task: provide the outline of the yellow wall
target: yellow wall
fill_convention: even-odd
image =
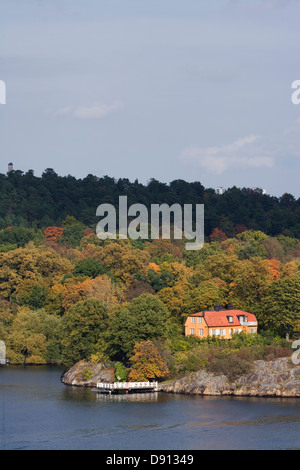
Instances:
[[[216,327],[209,328],[206,323],[204,317],[192,317],[189,316],[186,321],[185,326],[185,335],[187,336],[192,334],[191,331],[193,328],[195,336],[201,338],[205,338],[212,335],[212,330],[218,330],[219,332],[218,336],[227,339],[231,339],[233,334],[236,332],[243,331],[246,333],[249,333],[249,328],[253,332],[253,330],[257,331],[257,327],[239,326],[227,326],[222,328]],[[201,336],[199,333],[199,329],[203,329],[203,333]],[[220,334],[220,329],[223,330],[223,334]],[[203,321],[198,323],[199,318]],[[191,320],[194,319],[194,322]]]

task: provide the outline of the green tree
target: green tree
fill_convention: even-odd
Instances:
[[[22,305],[29,306],[35,310],[39,309],[45,306],[46,300],[48,293],[47,289],[43,286],[37,284],[33,286],[31,290],[24,293],[22,297],[18,299],[21,306]]]
[[[75,224],[71,225],[67,225],[64,229],[63,236],[59,239],[59,243],[67,245],[67,246],[76,247],[80,245],[80,242],[84,235],[84,228],[79,224]]]
[[[147,275],[148,275],[148,280],[152,288],[157,292],[166,287],[170,287],[174,285],[174,277],[171,271],[167,269],[161,269],[159,273],[154,270],[149,268]]]
[[[100,262],[88,257],[76,265],[74,271],[74,276],[81,276],[81,275],[89,277],[94,278],[103,274],[108,274],[109,270],[101,263]]]
[[[44,309],[33,311],[26,307],[20,307],[16,315],[13,320],[9,333],[6,338],[7,352],[8,359],[13,363],[22,363],[26,362],[31,363],[48,363],[60,360],[60,318],[56,316],[48,314]]]
[[[126,382],[130,371],[125,365],[120,362],[118,362],[116,363],[115,372],[115,377],[117,381]]]
[[[300,276],[285,278],[273,282],[269,288],[261,304],[261,311],[258,315],[259,324],[266,329],[270,329],[282,335],[286,334],[287,340],[289,337],[289,332],[299,326],[300,318]]]
[[[123,306],[119,308],[111,319],[109,328],[106,337],[109,355],[120,360],[128,359],[132,354],[136,343],[142,340],[150,340],[154,338],[167,337],[169,333],[169,323],[170,315],[164,304],[156,296],[149,294],[143,294],[133,300],[127,307]]]
[[[21,227],[8,227],[5,229],[0,231],[0,245],[9,244],[15,245],[18,247],[23,247],[30,241],[34,240],[36,235],[34,230],[29,228]]]
[[[108,317],[107,310],[100,301],[93,299],[89,299],[79,302],[69,309],[62,318],[61,330],[62,338],[62,355],[63,361],[66,366],[70,366],[79,360],[84,359],[90,359],[91,354],[96,354],[102,346],[101,339],[107,328],[107,323]]]

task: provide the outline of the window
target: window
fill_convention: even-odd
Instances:
[[[212,329],[211,332],[212,337],[213,336],[216,335],[216,329]]]
[[[219,332],[219,333],[222,337],[224,334],[224,329],[220,329]]]
[[[191,323],[195,323],[195,317],[191,317]]]
[[[190,330],[190,334],[193,335],[195,334],[195,331],[192,327]]]
[[[202,323],[202,317],[198,317],[198,323]]]
[[[229,332],[230,335],[234,335],[233,334],[241,332],[243,330],[239,329],[235,328],[236,329],[230,329]]]
[[[203,336],[203,329],[199,329],[199,336]]]
[[[229,323],[233,323],[233,317],[232,316],[228,316],[228,319]]]

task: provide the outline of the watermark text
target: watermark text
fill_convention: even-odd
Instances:
[[[292,103],[296,105],[300,104],[300,80],[296,80],[292,82],[292,89],[293,89],[297,90],[293,92],[291,97]]]
[[[130,238],[135,240],[140,239],[171,239],[173,234],[173,239],[186,239],[185,246],[187,250],[198,250],[202,248],[204,243],[204,204],[196,204],[194,208],[192,204],[184,204],[182,209],[180,204],[174,203],[171,207],[167,204],[152,204],[149,215],[148,208],[142,204],[134,204],[128,207],[127,196],[119,196],[118,225],[117,222],[117,212],[115,207],[111,204],[103,204],[99,205],[96,212],[96,216],[103,217],[97,225],[96,230],[97,236],[101,239],[123,239]]]
[[[0,104],[6,104],[6,85],[4,81],[0,80]]]

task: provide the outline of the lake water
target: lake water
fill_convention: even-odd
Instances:
[[[90,389],[76,388],[64,385],[60,380],[62,370],[57,367],[24,367],[0,366],[0,450],[172,450],[273,449],[300,449],[300,399],[231,398],[227,397],[203,397],[176,395],[161,393],[113,396],[100,395]]]

